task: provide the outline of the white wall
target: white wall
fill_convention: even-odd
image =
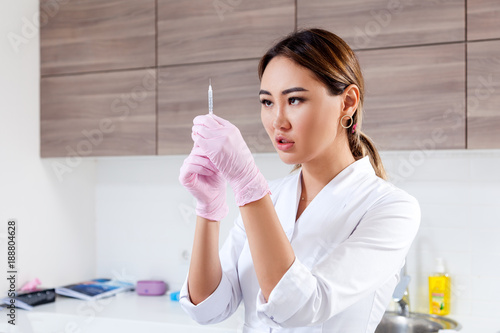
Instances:
[[[386,152],[381,155],[393,182],[419,199],[422,211],[422,222],[420,230],[408,257],[408,273],[412,276],[411,289],[411,304],[414,311],[427,312],[427,277],[433,270],[434,258],[438,256],[444,257],[453,281],[452,317],[463,324],[465,333],[496,333],[500,331],[500,244],[498,240],[500,230],[500,151],[428,151]],[[98,178],[96,195],[97,233],[97,269],[98,275],[109,275],[115,272],[125,272],[130,278],[141,279],[157,278],[167,280],[174,290],[183,283],[188,267],[188,261],[183,258],[182,253],[191,249],[194,226],[194,203],[188,192],[184,190],[177,180],[179,169],[185,156],[105,159],[98,160]],[[286,175],[290,168],[279,161],[275,154],[261,154],[256,156],[257,165],[268,179],[273,179]],[[221,238],[225,238],[237,213],[231,193],[227,193],[232,210],[222,224]]]
[[[0,281],[0,294],[5,296],[8,285],[5,275],[7,270],[6,236],[8,219],[16,218],[18,222],[17,239],[17,287],[38,276],[44,286],[51,287],[77,281],[95,276],[95,200],[94,195],[96,174],[94,160],[82,161],[61,177],[53,169],[54,163],[59,162],[65,164],[66,160],[41,160],[39,156],[40,131],[39,100],[40,69],[39,64],[39,30],[27,28],[27,22],[32,21],[38,10],[38,0],[25,0],[21,1],[0,1],[0,91],[2,104],[0,108],[0,266],[2,277]],[[17,49],[8,41],[14,34],[23,40]]]

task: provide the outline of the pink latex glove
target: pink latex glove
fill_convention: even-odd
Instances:
[[[253,157],[238,128],[226,120],[215,115],[204,115],[195,117],[192,136],[195,142],[206,154],[216,167],[229,182],[235,194],[237,206],[242,206],[260,199],[270,192],[268,184],[256,165]]]
[[[37,290],[39,284],[40,286],[41,282],[38,278],[34,278],[34,279],[24,284],[19,290],[20,291],[27,291],[25,292],[33,291]]]
[[[200,148],[195,145],[190,154],[184,161],[180,171],[179,181],[195,198],[197,202],[196,211],[197,215],[204,218],[215,221],[220,221],[228,214],[228,208],[226,202],[226,181],[221,174]]]

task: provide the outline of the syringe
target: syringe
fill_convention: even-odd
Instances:
[[[211,79],[209,79],[208,97],[208,100],[209,114],[213,114],[213,93],[211,83]]]

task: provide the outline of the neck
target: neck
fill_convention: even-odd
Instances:
[[[320,159],[313,160],[306,163],[302,164],[302,197],[306,200],[310,201],[325,186],[343,170],[355,161],[354,157],[350,151],[348,146],[344,146],[347,148],[342,150],[337,150],[331,149],[334,153],[328,155],[324,154]]]

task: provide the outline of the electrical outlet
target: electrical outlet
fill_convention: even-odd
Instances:
[[[181,261],[184,263],[189,263],[190,261],[190,251],[186,250],[183,250],[181,253]]]

